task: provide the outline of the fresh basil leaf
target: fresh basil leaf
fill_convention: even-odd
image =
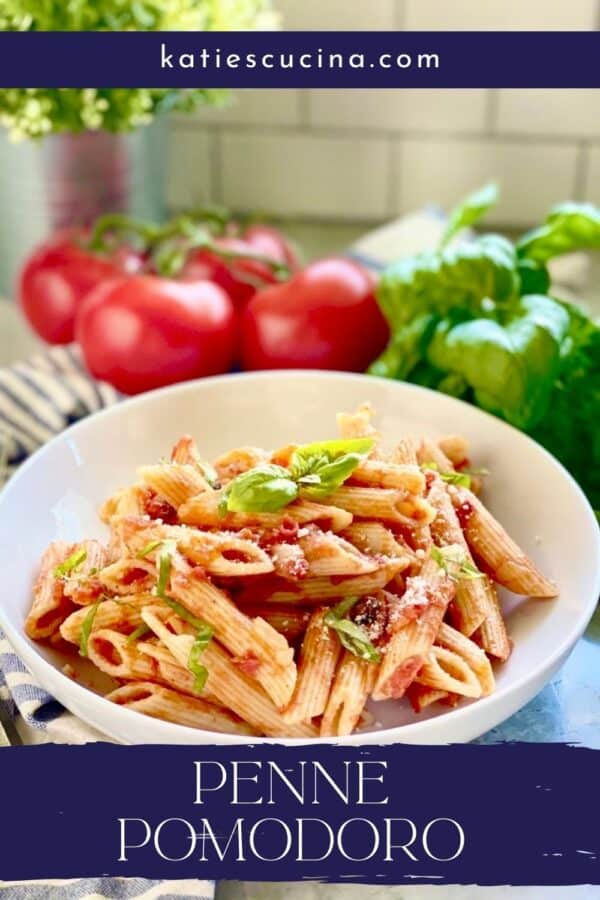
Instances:
[[[488,183],[470,195],[457,206],[451,213],[439,246],[443,247],[460,231],[472,225],[477,221],[492,207],[497,203],[499,194],[498,186],[494,183]]]
[[[456,581],[463,580],[472,580],[485,577],[471,562],[467,560],[464,549],[458,545],[453,544],[440,548],[434,546],[431,549],[431,557],[446,573],[449,577]]]
[[[166,596],[162,598],[167,605],[181,618],[190,624],[195,628],[199,630],[205,627],[205,623],[200,619],[195,616],[184,606],[170,597]]]
[[[194,676],[194,691],[197,693],[202,693],[208,677],[208,671],[205,666],[201,663],[201,657],[213,636],[213,629],[205,623],[202,623],[197,632],[188,657],[188,669]]]
[[[298,487],[286,468],[275,465],[265,465],[250,470],[239,475],[228,484],[224,492],[220,505],[225,511],[238,512],[276,512],[294,501],[298,495]]]
[[[304,445],[295,449],[290,461],[290,476],[302,487],[303,495],[313,498],[325,497],[341,485],[373,448],[375,442],[371,437],[345,440],[335,440]]]
[[[151,629],[144,623],[143,623],[135,629],[127,638],[126,644],[131,644],[137,641],[142,637],[151,632]]]
[[[83,657],[88,657],[88,644],[94,621],[96,614],[102,599],[100,599],[91,605],[84,619],[82,624],[80,636],[79,655]]]
[[[545,222],[542,226],[527,233],[517,242],[517,253],[520,259],[526,258],[542,264],[557,256],[578,250],[589,249],[600,249],[600,210],[591,204],[566,203],[555,208],[547,217]]]
[[[153,540],[149,542],[136,554],[136,558],[141,559],[146,557],[160,546],[164,542],[160,540]]]
[[[379,357],[370,365],[368,372],[374,376],[402,379],[414,372],[424,354],[432,333],[439,320],[437,315],[426,313],[422,315],[415,314],[414,318],[409,322],[392,331],[388,345]]]
[[[323,621],[326,626],[335,630],[342,645],[352,653],[362,659],[372,662],[380,661],[380,655],[369,639],[364,629],[351,620],[345,617],[359,599],[358,597],[350,597],[344,599],[325,614]]]
[[[158,557],[159,570],[156,591],[157,596],[166,600],[166,592],[170,577],[172,562],[171,556],[176,551],[176,542],[173,540],[164,540],[160,542],[161,548]]]
[[[448,322],[440,323],[428,348],[427,358],[435,368],[460,374],[470,386],[477,405],[504,418],[517,427],[525,429],[535,426],[547,412],[556,375],[558,371],[562,341],[569,327],[568,316],[560,304],[547,297],[531,296],[523,298],[506,326],[490,319],[476,319],[453,326]]]
[[[65,560],[54,568],[54,577],[57,578],[65,577],[71,574],[84,563],[87,557],[87,552],[84,548],[80,548],[75,551]]]

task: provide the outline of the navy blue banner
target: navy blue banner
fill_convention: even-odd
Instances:
[[[1,749],[0,770],[4,827],[0,844],[0,880],[111,875],[159,878],[221,878],[270,881],[311,879],[390,884],[423,883],[542,885],[600,884],[600,777],[600,751],[554,744],[455,745],[447,747],[376,746],[360,748],[324,746],[164,747],[93,744],[82,747],[52,746]]]
[[[56,32],[0,33],[0,87],[231,87],[332,88],[373,87],[395,88],[410,87],[564,87],[587,88],[600,86],[600,33],[588,32],[339,32]]]

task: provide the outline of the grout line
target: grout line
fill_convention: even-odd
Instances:
[[[406,30],[407,15],[406,0],[395,0],[394,12],[393,19],[394,29],[398,31]]]
[[[487,93],[485,113],[485,129],[488,134],[496,134],[497,124],[498,126],[499,102],[499,91],[496,89],[489,89]]]
[[[218,203],[223,203],[223,151],[220,129],[213,129],[209,134],[209,155],[210,177],[210,201]]]
[[[301,129],[308,129],[310,125],[311,114],[310,116],[312,90],[308,89],[304,90],[298,88],[297,92],[298,96],[298,104],[299,120],[298,124]]]
[[[307,127],[290,124],[234,123],[225,123],[220,125],[204,123],[187,123],[173,122],[174,131],[202,130],[209,132],[214,130],[235,134],[245,134],[251,136],[288,136],[317,137],[344,140],[406,138],[438,141],[442,139],[450,142],[465,141],[470,142],[477,141],[540,146],[538,145],[571,146],[581,141],[588,141],[592,144],[600,145],[600,137],[578,132],[571,135],[544,133],[524,133],[512,131],[495,131],[491,133],[485,130],[447,131],[439,129],[428,130],[407,128],[395,130],[380,128],[364,128],[348,126],[333,127],[329,125],[312,124]]]
[[[590,162],[590,147],[588,142],[582,141],[578,148],[576,161],[573,196],[575,200],[581,201],[585,199],[586,188],[587,184]]]
[[[401,177],[403,148],[401,142],[394,139],[390,139],[388,149],[388,164],[389,168],[388,179],[388,193],[387,212],[390,217],[397,215],[402,208],[402,181]]]

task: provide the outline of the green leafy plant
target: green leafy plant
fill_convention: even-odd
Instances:
[[[131,3],[117,0],[3,0],[0,6],[0,30],[25,31],[114,31],[129,30],[156,31],[242,29],[268,27],[275,22],[270,0],[137,0]],[[39,138],[52,133],[76,133],[87,130],[128,131],[151,122],[157,114],[172,110],[187,112],[202,104],[219,104],[226,100],[228,92],[223,90],[193,89],[112,88],[0,89],[0,124],[4,125],[13,139]]]
[[[489,234],[449,247],[446,240],[487,210],[495,194],[489,187],[471,196],[452,213],[448,230],[439,249],[397,262],[384,273],[378,291],[378,301],[390,325],[391,337],[388,347],[369,369],[374,374],[411,381],[457,396],[501,417],[536,438],[562,462],[580,482],[596,510],[600,504],[600,327],[577,307],[552,295],[547,264],[554,256],[580,249],[600,249],[600,211],[591,205],[567,203],[554,209],[541,226],[522,237],[515,245],[501,236]]]

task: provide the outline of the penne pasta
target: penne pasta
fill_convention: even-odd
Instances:
[[[453,693],[472,698],[479,698],[482,693],[481,685],[476,675],[465,660],[458,654],[444,647],[434,646],[428,654],[415,680],[419,683],[449,693]]]
[[[320,737],[349,735],[353,732],[359,721],[368,697],[373,687],[377,671],[377,664],[361,659],[345,649],[339,661],[321,722]]]
[[[408,495],[402,491],[365,487],[340,487],[327,498],[328,502],[345,510],[358,518],[377,519],[387,522],[409,525],[421,525],[430,523],[436,514],[424,498],[414,495]]]
[[[283,713],[284,720],[289,723],[308,721],[322,714],[325,710],[341,647],[339,640],[333,631],[324,624],[325,610],[321,609],[314,612],[310,618],[300,652],[297,682],[289,705]]]
[[[165,721],[248,740],[254,735],[305,740],[341,738],[375,722],[371,701],[409,701],[417,713],[437,703],[448,707],[492,694],[496,686],[492,665],[506,661],[512,648],[496,590],[497,583],[519,594],[554,597],[557,588],[535,567],[476,496],[477,478],[469,491],[462,486],[470,476],[467,440],[458,434],[434,439],[395,435],[392,450],[383,447],[368,403],[353,412],[338,415],[339,440],[286,444],[274,450],[243,445],[205,463],[192,436],[184,435],[173,445],[169,461],[140,467],[137,482],[114,493],[99,511],[108,531],[107,541],[54,542],[43,555],[24,629],[31,638],[77,651],[118,685],[106,696],[114,703]]]
[[[466,564],[474,567],[474,562],[446,486],[440,478],[435,477],[428,493],[428,499],[437,512],[436,516],[430,527],[433,539],[438,547],[453,545],[460,548]],[[468,636],[472,635],[485,619],[488,607],[486,577],[478,577],[459,578],[456,584],[456,591],[452,608],[452,618],[458,630]]]
[[[28,636],[32,639],[48,638],[57,632],[58,628],[74,608],[71,600],[65,594],[64,590],[65,584],[64,580],[55,576],[55,568],[65,562],[76,549],[76,545],[68,544],[64,542],[54,542],[48,548],[42,557],[40,571],[33,589],[33,603],[25,621],[25,630]]]
[[[500,584],[517,594],[542,598],[555,598],[558,592],[555,584],[541,574],[533,563],[511,538],[478,498],[468,489],[457,487],[451,496],[454,504],[462,514],[466,539],[475,557],[483,562],[492,578]]]
[[[210,704],[203,700],[186,696],[162,686],[149,682],[129,682],[108,694],[107,699],[126,708],[160,719],[189,727],[224,733],[247,735],[256,734],[249,726],[220,707]]]
[[[140,479],[175,509],[193,497],[204,492],[212,493],[210,486],[203,475],[198,471],[197,467],[189,464],[160,464],[152,466],[143,466],[137,471]]]

